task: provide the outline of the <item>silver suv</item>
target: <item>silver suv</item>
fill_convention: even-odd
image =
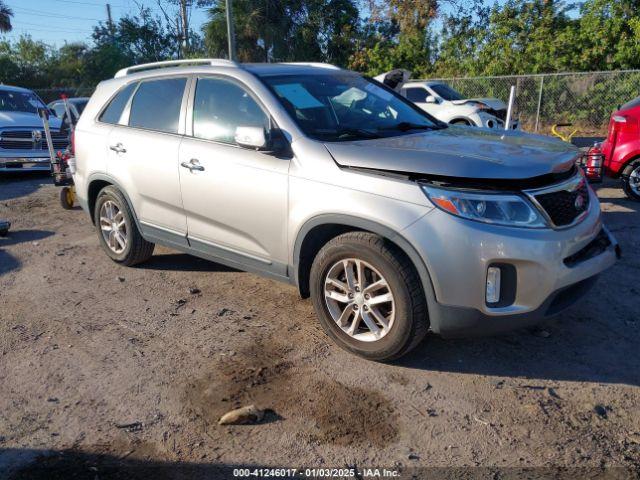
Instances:
[[[141,263],[150,258],[156,243],[295,285],[303,297],[311,297],[323,329],[343,348],[373,360],[389,360],[407,353],[430,331],[446,336],[485,334],[524,326],[562,311],[587,292],[598,274],[615,262],[618,246],[602,223],[598,199],[574,164],[578,152],[572,146],[543,136],[450,126],[438,121],[389,88],[355,73],[320,64],[238,64],[223,60],[187,60],[126,68],[98,86],[77,126],[75,137],[76,171],[74,178],[80,203],[90,215],[105,253],[123,266]]]

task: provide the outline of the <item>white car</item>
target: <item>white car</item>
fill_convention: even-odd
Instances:
[[[466,98],[447,84],[439,81],[413,81],[409,80],[410,73],[405,70],[394,70],[375,77],[376,80],[395,90],[425,111],[439,120],[450,124],[503,129],[506,120],[507,106],[504,102],[496,98]],[[512,118],[510,127],[515,130],[519,125],[518,120]]]
[[[400,89],[400,93],[428,113],[440,120],[452,124],[466,125],[479,127],[504,129],[504,124],[506,119],[507,105],[502,101],[496,98],[466,98],[447,84],[436,81],[418,81],[405,83]],[[511,119],[511,129],[518,129],[518,123],[517,119]]]

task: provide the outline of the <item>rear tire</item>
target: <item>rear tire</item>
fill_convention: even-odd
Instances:
[[[310,286],[313,303],[320,322],[326,333],[342,348],[365,358],[377,361],[388,361],[401,357],[420,343],[426,335],[429,326],[426,302],[420,279],[413,265],[400,249],[378,235],[366,232],[350,232],[338,236],[327,243],[316,256],[311,269]]]
[[[107,255],[115,262],[127,266],[132,266],[146,261],[152,256],[155,245],[145,240],[139,232],[133,213],[122,193],[115,186],[107,186],[100,191],[97,198],[94,211],[94,221],[101,246]]]
[[[632,161],[624,168],[622,175],[622,186],[624,191],[628,198],[636,201],[640,201],[640,158]]]

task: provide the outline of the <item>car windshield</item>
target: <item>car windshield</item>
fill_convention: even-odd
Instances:
[[[82,114],[82,113],[88,102],[88,100],[74,100],[76,101],[72,101],[73,105],[76,107],[78,114]]]
[[[45,106],[36,95],[30,92],[13,91],[5,90],[0,90],[0,111],[9,112],[20,112],[33,113],[37,114],[37,108],[46,108]]]
[[[318,75],[299,75],[263,76],[262,80],[272,91],[306,135],[315,139],[329,142],[376,138],[401,135],[445,127],[441,123],[398,95],[374,82],[358,75],[344,72]]]
[[[461,94],[449,86],[445,84],[438,83],[436,84],[431,84],[430,87],[436,94],[445,100],[449,101],[462,100],[465,98]]]
[[[627,110],[633,108],[634,108],[640,105],[640,97],[638,97],[626,103],[619,108],[619,110]]]

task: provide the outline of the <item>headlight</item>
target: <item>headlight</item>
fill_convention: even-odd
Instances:
[[[547,226],[546,222],[535,208],[523,198],[515,194],[484,193],[453,189],[446,189],[423,185],[423,190],[436,207],[448,213],[467,219],[501,225],[534,228],[543,228]]]

